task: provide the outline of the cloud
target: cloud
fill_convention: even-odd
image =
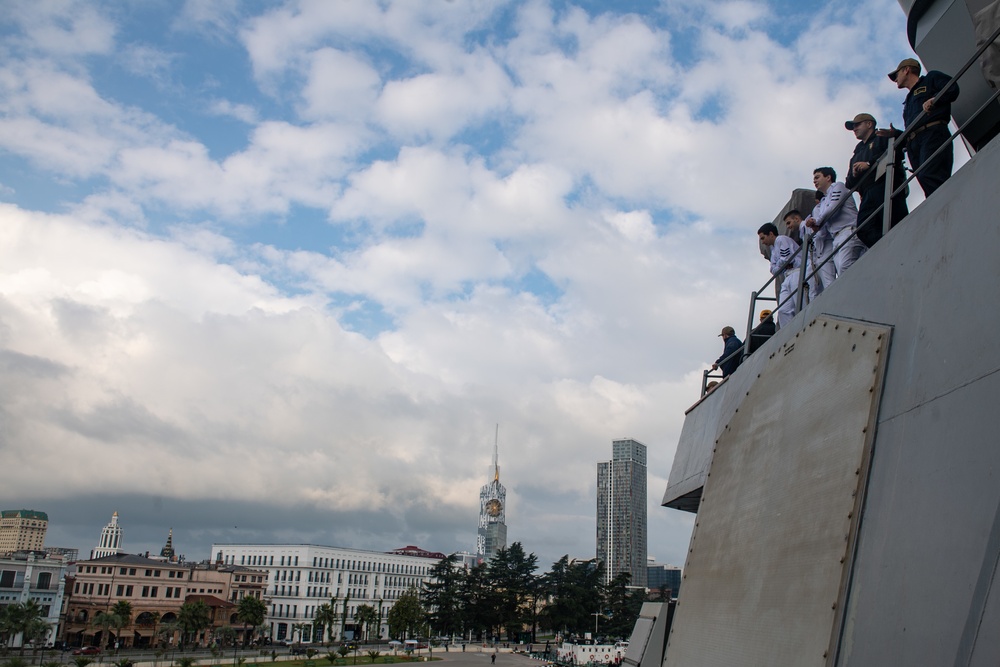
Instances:
[[[116,26],[96,8],[78,0],[56,0],[52,2],[39,3],[28,0],[18,0],[5,5],[6,16],[21,29],[20,35],[14,40],[18,47],[40,52],[56,57],[72,57],[93,54],[107,54],[113,49]]]

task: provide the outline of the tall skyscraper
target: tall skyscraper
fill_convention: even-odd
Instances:
[[[20,510],[5,510],[0,513],[0,553],[8,553],[23,550],[42,550],[44,546],[44,540],[47,529],[48,520],[47,513],[33,510],[22,509]]]
[[[96,559],[115,554],[122,553],[122,547],[123,531],[121,527],[118,523],[118,514],[115,510],[111,519],[110,523],[105,526],[102,531],[99,546],[91,551],[91,559]]]
[[[490,560],[501,549],[506,547],[507,537],[507,527],[505,523],[506,497],[506,489],[499,481],[498,452],[498,426],[497,428],[493,457],[494,477],[492,481],[481,488],[480,497],[480,510],[479,527],[477,537],[477,559],[481,562]]]
[[[597,478],[597,558],[604,566],[605,581],[609,582],[620,573],[627,572],[631,575],[631,585],[645,587],[647,582],[647,465],[647,447],[634,439],[613,440],[613,460],[598,463]]]

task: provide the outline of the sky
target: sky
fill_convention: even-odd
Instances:
[[[594,557],[597,462],[611,457],[611,440],[632,436],[648,446],[648,553],[660,563],[683,564],[694,516],[660,507],[685,412],[698,396],[702,373],[721,352],[720,327],[745,327],[749,295],[770,277],[755,234],[822,165],[845,171],[856,140],[842,123],[862,111],[900,127],[902,96],[884,74],[908,56],[904,15],[895,0],[820,1],[303,0],[290,2],[11,0],[0,21],[0,506],[48,512],[47,545],[92,549],[114,510],[119,512],[127,552],[159,551],[172,527],[175,547],[190,559],[208,559],[212,542],[308,543],[379,550],[413,544],[435,552],[474,551],[480,487],[491,480],[494,440],[507,496],[508,540],[537,555],[542,572],[561,556]]]

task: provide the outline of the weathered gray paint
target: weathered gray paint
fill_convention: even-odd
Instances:
[[[853,546],[854,521],[867,459],[867,448],[889,341],[890,328],[822,316],[789,340],[768,361],[716,443],[687,562],[664,664],[668,667],[727,666],[825,665],[836,630],[848,558]],[[795,391],[769,391],[771,387],[793,387]]]
[[[993,141],[978,154],[812,304],[688,414],[664,502],[697,492],[694,482],[706,473],[711,446],[759,372],[760,354],[771,354],[808,322],[823,314],[891,325],[894,329],[874,443],[872,467],[851,581],[838,666],[995,664],[1000,651],[1000,596],[990,569],[997,561],[996,519],[1000,500],[1000,438],[997,433],[1000,387],[1000,200],[1000,142]],[[793,385],[767,387],[772,392],[797,391]]]

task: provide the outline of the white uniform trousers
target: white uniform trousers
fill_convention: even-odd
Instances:
[[[800,272],[799,268],[790,268],[785,271],[778,298],[778,305],[776,313],[776,322],[778,327],[782,327],[787,323],[795,316],[798,299],[797,291],[799,286]]]

